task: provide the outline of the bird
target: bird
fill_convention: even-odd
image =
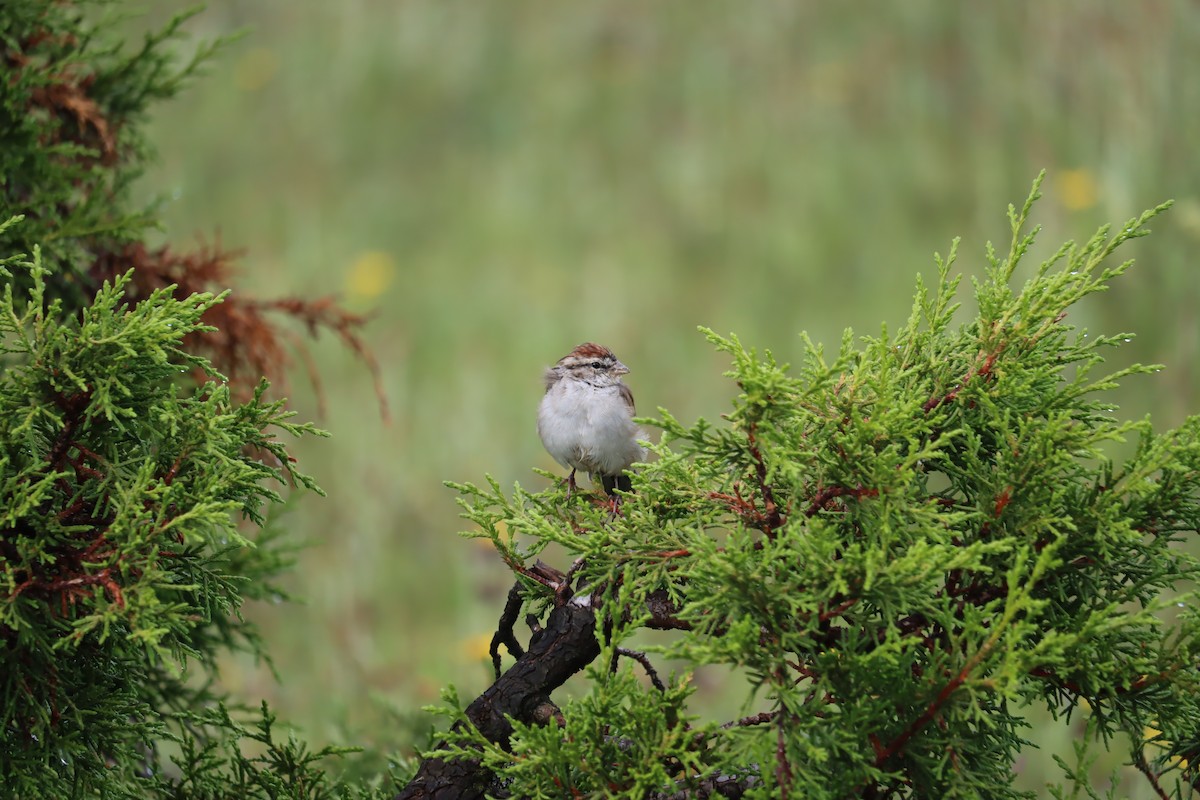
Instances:
[[[562,466],[570,469],[567,492],[568,499],[576,487],[575,475],[577,470],[588,472],[594,485],[598,477],[605,492],[615,500],[617,491],[630,492],[632,487],[630,478],[626,471],[633,463],[645,460],[646,452],[639,441],[643,434],[633,421],[635,406],[631,391],[620,379],[631,371],[606,347],[585,341],[544,372],[545,392],[538,408],[537,426],[539,435],[548,453]]]

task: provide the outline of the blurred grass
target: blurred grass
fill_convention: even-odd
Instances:
[[[1034,215],[1045,225],[1042,251],[1173,196],[1179,205],[1130,249],[1141,264],[1074,321],[1097,330],[1140,333],[1116,360],[1166,362],[1168,371],[1125,387],[1118,398],[1128,416],[1153,412],[1160,425],[1175,424],[1196,404],[1199,284],[1191,260],[1200,239],[1200,162],[1194,157],[1200,102],[1200,8],[1186,0],[975,4],[927,0],[897,4],[618,2],[582,5],[533,0],[488,5],[449,0],[310,2],[220,0],[188,26],[198,38],[251,28],[184,97],[159,111],[150,127],[162,160],[141,183],[144,194],[163,196],[167,239],[184,246],[218,229],[225,245],[247,248],[241,290],[271,295],[340,293],[352,308],[377,311],[367,337],[381,361],[395,422],[382,426],[366,371],[333,341],[315,345],[334,439],[301,443],[296,452],[330,497],[301,499],[284,521],[309,543],[289,588],[305,602],[249,610],[267,634],[283,683],[251,664],[230,660],[224,680],[252,703],[261,695],[317,733],[397,740],[379,709],[414,710],[451,682],[470,698],[488,683],[485,646],[501,607],[508,574],[487,550],[453,535],[462,526],[444,479],[544,485],[530,467],[554,468],[533,431],[541,368],[584,339],[608,343],[634,371],[628,379],[645,414],[661,404],[682,419],[719,416],[733,391],[695,325],[704,324],[792,360],[801,329],[834,348],[845,326],[867,334],[906,319],[916,273],[931,271],[931,253],[963,235],[961,270],[979,275],[984,240],[1007,243],[1006,203],[1021,201],[1038,169],[1048,168],[1047,195]],[[1053,775],[1048,757],[1034,753],[1023,765],[1022,785],[1036,788]],[[1030,737],[1066,753],[1073,731],[1040,721]],[[303,417],[316,415],[315,399],[297,370],[291,394]],[[709,680],[701,693],[711,711],[738,703]],[[133,28],[160,21],[185,4],[159,1]],[[1121,790],[1132,797],[1151,796],[1135,774]]]

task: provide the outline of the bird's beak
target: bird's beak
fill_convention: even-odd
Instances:
[[[628,374],[631,370],[621,362],[617,360],[613,367],[614,370],[617,375],[621,375]]]

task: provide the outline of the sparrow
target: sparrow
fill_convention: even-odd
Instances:
[[[544,372],[545,392],[539,407],[537,425],[539,435],[546,449],[557,462],[571,470],[568,480],[568,497],[576,487],[575,474],[578,469],[588,472],[594,484],[598,476],[605,493],[615,497],[615,490],[631,491],[631,480],[626,471],[632,463],[645,460],[646,450],[637,442],[643,434],[633,421],[635,406],[631,391],[620,379],[631,371],[606,347],[589,342],[578,346]]]

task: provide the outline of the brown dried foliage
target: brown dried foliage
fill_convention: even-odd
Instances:
[[[263,300],[233,294],[204,313],[203,322],[217,330],[190,334],[183,342],[188,351],[207,357],[229,381],[235,392],[244,397],[250,395],[261,376],[287,392],[292,349],[299,354],[317,395],[319,413],[324,413],[323,386],[303,337],[281,329],[271,317],[275,313],[302,323],[309,336],[316,339],[322,329],[332,332],[365,362],[373,377],[377,402],[385,422],[389,417],[378,362],[358,333],[369,318],[346,311],[330,295],[310,300],[293,297]],[[129,243],[117,250],[103,249],[98,254],[91,274],[98,284],[133,269],[132,280],[125,291],[135,304],[157,290],[174,285],[177,293],[218,292],[230,285],[234,261],[241,253],[223,249],[218,241],[211,245],[201,243],[194,252],[176,253],[168,245],[152,250],[140,242]]]
[[[319,376],[303,337],[279,326],[273,316],[296,319],[313,339],[322,329],[329,330],[365,362],[372,375],[381,415],[386,422],[389,418],[378,362],[358,334],[367,318],[344,310],[329,296],[309,300],[295,297],[265,300],[233,295],[207,312],[203,321],[218,330],[189,336],[184,346],[208,358],[242,398],[249,396],[262,376],[286,393],[292,352],[299,355],[316,393],[319,414],[324,415],[324,396]],[[33,54],[48,46],[68,48],[77,44],[73,39],[41,31],[0,52],[0,63],[8,67],[9,81],[18,81],[22,72],[35,71],[40,73],[30,94],[28,114],[46,113],[64,123],[44,126],[43,144],[47,146],[67,142],[89,148],[101,166],[115,170],[122,154],[117,134],[118,127],[89,93],[96,79],[83,65],[52,63]],[[96,287],[133,268],[134,274],[126,293],[134,304],[155,290],[174,284],[183,295],[204,291],[219,292],[230,287],[236,253],[202,243],[193,253],[178,253],[166,246],[153,250],[140,242],[127,243],[98,238],[85,243],[95,257],[89,271]],[[69,217],[71,208],[61,207],[61,217]],[[75,155],[70,157],[90,161],[89,156]]]
[[[41,110],[61,119],[73,121],[74,125],[45,126],[45,144],[56,144],[68,141],[99,152],[99,162],[105,166],[112,166],[117,162],[118,150],[116,135],[109,121],[93,98],[88,95],[95,78],[93,74],[79,74],[80,67],[68,65],[45,76],[45,81],[30,93],[30,112]],[[21,41],[18,48],[5,51],[3,60],[12,71],[10,80],[17,81],[17,73],[22,70],[49,70],[28,54],[53,38],[49,32],[41,32]],[[74,41],[72,36],[59,44],[72,45]]]

